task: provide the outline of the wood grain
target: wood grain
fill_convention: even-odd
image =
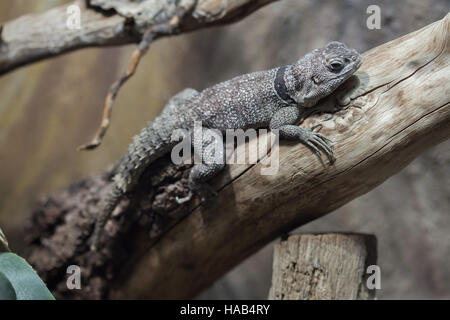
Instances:
[[[269,299],[274,300],[366,300],[375,298],[375,290],[369,290],[366,285],[367,279],[367,267],[376,264],[376,239],[373,235],[353,234],[311,234],[291,235],[285,240],[275,245],[274,251],[272,284],[269,294]]]

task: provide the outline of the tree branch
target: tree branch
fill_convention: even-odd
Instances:
[[[134,4],[129,0],[104,1],[100,0],[77,0],[72,3],[58,7],[41,14],[26,15],[6,23],[0,27],[0,75],[30,63],[62,54],[66,52],[86,47],[99,46],[121,45],[139,42],[147,28],[152,25],[162,23],[166,19],[170,19],[170,10],[177,9],[166,4],[167,0],[140,2],[140,10],[131,15],[127,10]],[[179,33],[230,23],[243,18],[259,8],[277,0],[228,0],[225,8],[221,8],[222,0],[194,0],[184,2],[195,4],[189,15],[184,16],[180,24]],[[71,29],[67,27],[67,8],[75,4],[81,8],[81,29]],[[161,14],[162,9],[166,11]]]
[[[334,95],[320,102],[318,109],[328,110],[334,108],[336,97],[343,101],[351,101],[350,105],[336,113],[332,120],[324,120],[325,116],[312,117],[306,120],[304,126],[309,127],[322,121],[321,133],[334,141],[336,164],[324,167],[306,147],[299,143],[281,143],[279,155],[279,170],[276,175],[264,176],[260,174],[261,162],[254,165],[232,165],[212,182],[220,194],[212,203],[200,207],[196,201],[180,207],[174,201],[175,196],[183,197],[187,191],[187,177],[190,166],[174,166],[168,156],[159,160],[145,172],[135,192],[119,205],[108,224],[102,242],[106,245],[100,253],[89,252],[87,242],[102,198],[110,185],[110,170],[99,177],[89,177],[66,190],[45,200],[35,209],[27,232],[30,251],[28,258],[58,298],[191,298],[241,261],[281,234],[326,214],[374,188],[404,167],[425,150],[450,137],[450,84],[448,80],[450,69],[450,14],[443,19],[415,32],[375,48],[365,53],[360,71]],[[65,285],[65,270],[69,264],[79,264],[83,271],[83,291],[69,291]]]

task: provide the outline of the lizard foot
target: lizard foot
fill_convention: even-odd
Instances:
[[[217,196],[218,194],[211,186],[205,183],[200,186],[196,186],[195,188],[191,188],[194,192],[191,191],[184,197],[179,198],[181,197],[176,196],[174,200],[178,203],[177,204],[181,205],[193,199],[194,193],[199,196],[201,202],[203,203],[207,202]]]
[[[201,183],[203,184],[198,185],[194,188],[193,189],[195,193],[199,196],[201,202],[204,203],[209,201],[217,196],[218,194],[210,185],[206,183]]]
[[[321,159],[320,154],[320,149],[325,153],[329,160],[330,164],[333,164],[336,160],[333,154],[332,147],[332,142],[321,134],[317,132],[308,130],[301,131],[300,140],[307,146]]]

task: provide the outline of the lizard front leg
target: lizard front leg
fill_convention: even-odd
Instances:
[[[331,147],[331,141],[319,133],[306,129],[296,125],[295,124],[299,116],[299,111],[298,107],[292,106],[281,108],[277,113],[275,113],[270,122],[269,128],[272,130],[279,130],[280,137],[291,140],[299,140],[313,151],[321,160],[320,153],[321,149],[327,156],[331,164],[334,163],[335,159]]]

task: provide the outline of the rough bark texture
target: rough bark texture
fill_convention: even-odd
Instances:
[[[359,83],[349,82],[349,86],[357,86],[353,93],[351,107],[341,111],[331,120],[323,122],[323,133],[335,142],[335,150],[338,160],[333,167],[324,168],[303,145],[292,143],[282,145],[280,149],[280,170],[276,176],[263,176],[259,175],[260,165],[234,166],[213,182],[220,191],[219,197],[207,207],[198,207],[194,204],[180,208],[175,206],[174,196],[185,193],[187,168],[172,166],[166,157],[162,159],[146,172],[137,190],[115,213],[115,217],[108,225],[104,240],[107,246],[98,255],[87,251],[86,239],[92,228],[93,216],[98,209],[98,202],[107,187],[107,176],[88,179],[43,203],[34,213],[29,243],[31,251],[28,258],[57,295],[66,297],[155,298],[173,298],[192,297],[236,264],[281,233],[326,214],[354,198],[370,190],[398,171],[426,149],[448,138],[450,134],[448,123],[450,119],[448,74],[449,70],[449,15],[445,18],[421,30],[376,48],[364,54],[364,63],[358,75]],[[80,292],[68,292],[65,288],[65,269],[68,264],[77,264],[83,267],[85,289]],[[322,108],[335,107],[334,96],[321,103]],[[324,118],[316,118],[305,125],[311,125]],[[410,92],[421,92],[413,96]]]
[[[312,234],[292,235],[275,246],[274,251],[272,285],[269,294],[269,299],[274,300],[366,300],[375,298],[375,289],[369,290],[366,284],[368,276],[367,267],[376,264],[376,238],[372,235],[330,233],[332,234]]]
[[[168,156],[156,162],[142,177],[139,188],[118,206],[113,214],[114,218],[106,224],[102,250],[98,253],[90,252],[87,241],[93,230],[93,224],[102,200],[106,196],[111,178],[110,170],[101,176],[91,176],[73,185],[65,191],[49,197],[39,204],[33,213],[27,227],[26,241],[31,249],[28,255],[28,259],[51,289],[57,298],[97,299],[106,297],[110,289],[109,283],[118,277],[124,266],[136,258],[136,252],[141,252],[140,247],[149,245],[157,240],[163,232],[189,212],[187,207],[178,208],[174,198],[185,192],[189,171],[187,166],[174,166]],[[66,270],[71,263],[82,267],[83,290],[69,290],[65,284]]]
[[[158,1],[144,1],[137,4],[133,1],[129,0],[103,1],[99,0],[78,0],[71,3],[58,7],[41,14],[26,15],[4,24],[0,30],[0,75],[16,68],[39,60],[55,56],[73,50],[85,47],[116,45],[139,42],[146,29],[152,25],[169,21],[176,8],[173,1],[164,0]],[[239,20],[261,7],[276,0],[231,0],[226,2],[226,6],[222,8],[222,0],[185,0],[180,4],[189,8],[193,5],[192,9],[184,16],[176,33],[185,32],[207,27],[225,24]],[[81,8],[81,29],[68,29],[67,22],[69,16],[67,12],[68,7],[75,4]]]

